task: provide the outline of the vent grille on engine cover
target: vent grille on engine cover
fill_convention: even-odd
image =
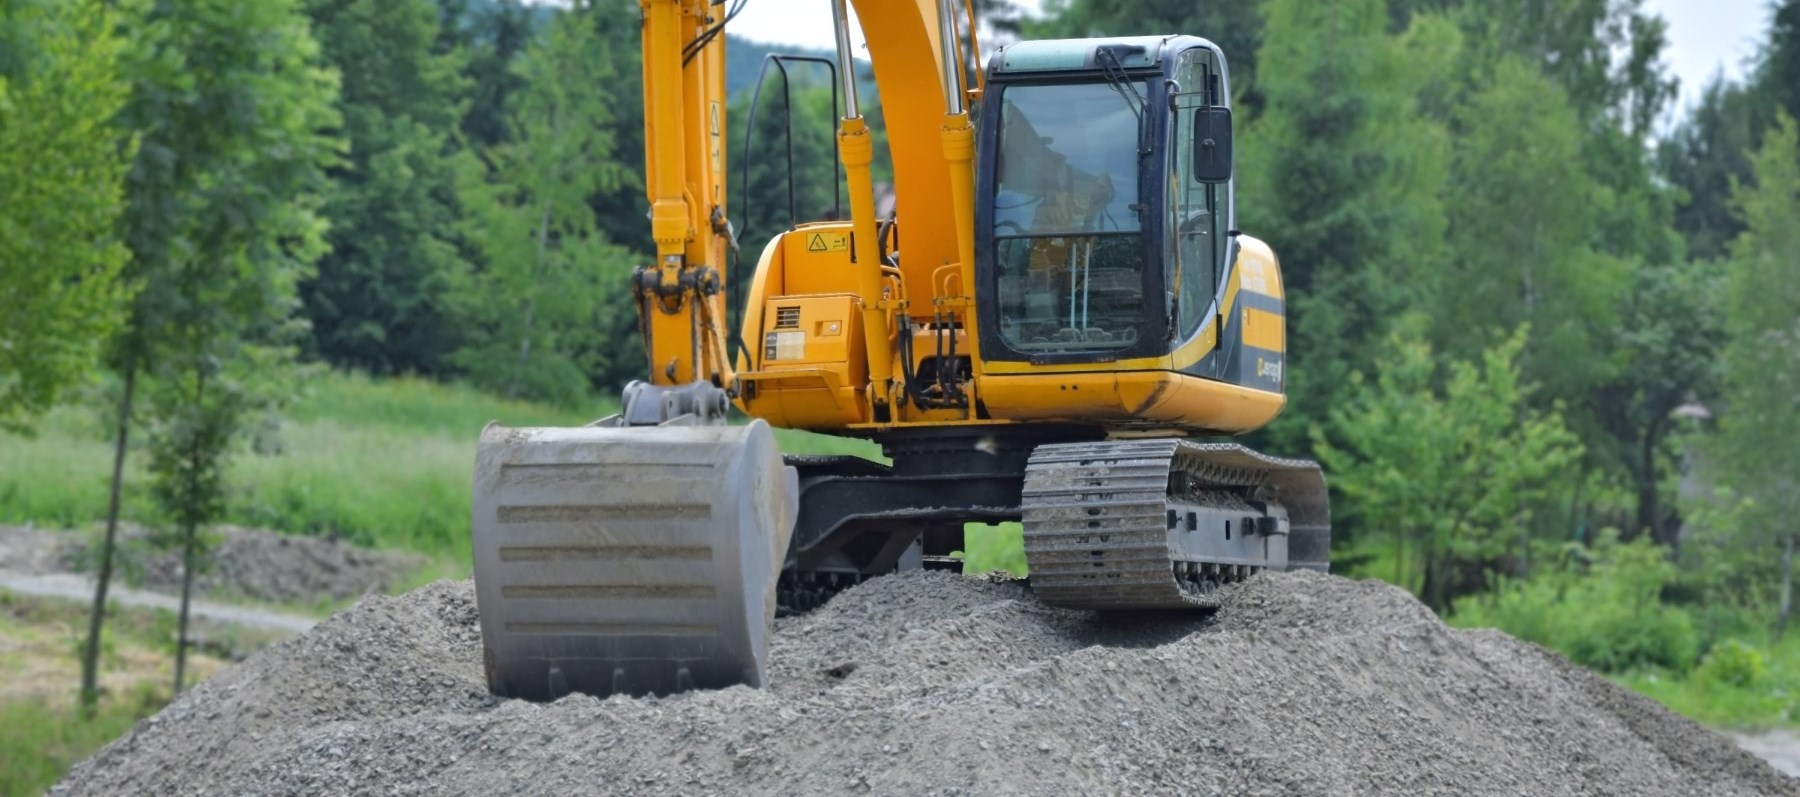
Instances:
[[[800,307],[795,306],[777,308],[776,329],[791,328],[800,328]]]

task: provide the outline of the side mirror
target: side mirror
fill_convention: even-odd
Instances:
[[[1196,182],[1212,184],[1225,183],[1231,179],[1233,159],[1231,110],[1227,107],[1210,106],[1196,109],[1194,113],[1193,139],[1193,174]]]

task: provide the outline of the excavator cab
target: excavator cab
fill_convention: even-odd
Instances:
[[[981,341],[984,359],[1042,364],[1101,363],[1133,358],[1166,356],[1200,332],[1201,322],[1217,314],[1214,299],[1233,256],[1230,113],[1224,56],[1214,44],[1194,37],[1131,38],[1022,42],[1005,47],[990,60],[978,162],[976,220],[978,278],[984,284]],[[1202,370],[1216,376],[1217,362]]]

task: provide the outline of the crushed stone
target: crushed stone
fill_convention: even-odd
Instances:
[[[550,705],[494,699],[485,692],[474,593],[470,582],[440,582],[399,597],[371,596],[310,632],[272,647],[202,684],[76,768],[52,791],[57,794],[809,794],[1582,795],[1800,795],[1800,780],[1789,779],[1729,740],[1538,648],[1495,631],[1449,629],[1407,593],[1385,585],[1306,573],[1262,575],[1228,589],[1216,614],[1096,615],[1044,607],[1025,586],[926,572],[867,581],[808,615],[780,620],[771,643],[770,685],[651,698],[569,696]]]

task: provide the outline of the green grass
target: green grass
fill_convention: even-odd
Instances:
[[[322,374],[290,408],[285,422],[275,434],[266,436],[268,453],[240,452],[229,466],[231,494],[225,522],[298,534],[335,534],[365,546],[406,548],[467,563],[472,466],[479,432],[489,420],[512,425],[578,426],[615,411],[611,403],[598,402],[591,412],[577,412],[496,398],[466,388],[413,379],[377,380],[337,373]],[[60,407],[41,419],[32,438],[0,432],[0,522],[78,528],[104,519],[112,450],[102,408]],[[868,442],[777,429],[781,449],[795,453],[850,453],[879,458],[879,449]],[[133,459],[128,466],[123,514],[130,520],[155,517],[140,462]]]
[[[1022,526],[1015,522],[992,525],[971,523],[965,526],[964,572],[972,574],[978,574],[996,571],[1006,571],[1023,578],[1027,572],[1022,536]]]
[[[0,702],[0,774],[0,795],[24,797],[41,794],[62,777],[70,767],[129,730],[137,720],[158,710],[162,701],[147,687],[134,699],[105,703],[92,721],[80,721],[72,706],[38,698],[32,698]]]
[[[8,675],[0,684],[0,795],[39,795],[75,763],[126,732],[138,719],[151,715],[168,702],[172,676],[172,645],[177,621],[173,612],[112,606],[101,649],[101,693],[94,719],[81,719],[76,708],[79,673],[78,652],[86,631],[87,605],[78,602],[22,596],[0,590],[0,671]],[[190,655],[189,672],[198,680],[209,676],[227,664],[218,654],[227,649],[242,655],[270,644],[281,635],[219,626],[200,621],[193,628],[201,644]]]
[[[1717,645],[1707,659],[1687,674],[1656,670],[1617,676],[1616,681],[1659,702],[1670,709],[1707,725],[1740,729],[1756,729],[1800,725],[1800,638],[1791,635],[1778,644],[1771,644],[1766,637],[1753,636],[1741,641],[1738,660],[1747,648],[1760,666],[1734,667],[1718,666],[1725,644]]]

